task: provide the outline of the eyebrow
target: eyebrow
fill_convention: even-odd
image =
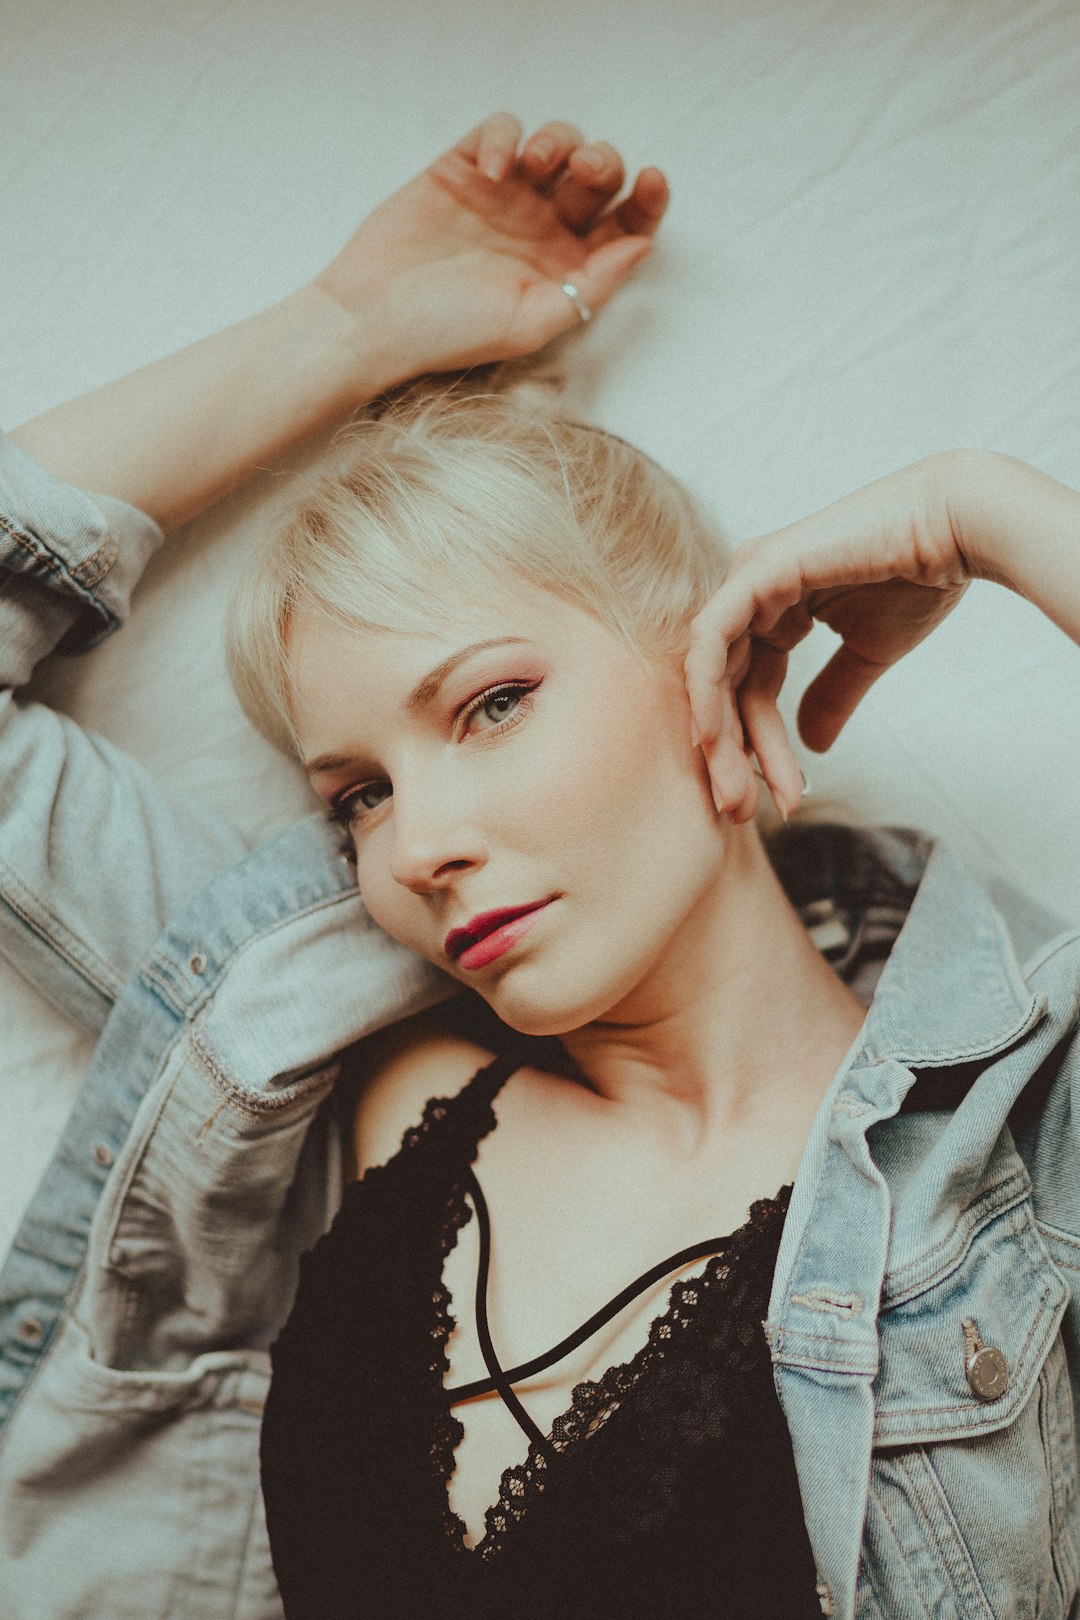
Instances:
[[[405,707],[412,714],[420,713],[434,700],[446,679],[459,665],[477,653],[502,645],[525,645],[524,637],[506,636],[474,643],[451,654],[425,675],[417,684],[406,700]],[[348,754],[324,754],[304,763],[304,769],[309,774],[327,773],[354,763],[355,756]]]

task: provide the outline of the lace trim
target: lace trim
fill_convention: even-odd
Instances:
[[[458,1235],[473,1213],[465,1194],[464,1178],[452,1183],[437,1234],[436,1257],[431,1295],[432,1317],[428,1335],[430,1350],[427,1368],[437,1395],[433,1405],[433,1424],[428,1456],[440,1491],[442,1524],[448,1539],[468,1553],[464,1539],[467,1527],[450,1507],[448,1484],[454,1468],[456,1450],[464,1436],[464,1426],[454,1415],[445,1396],[445,1382],[450,1369],[446,1346],[456,1326],[451,1295],[442,1278],[446,1258],[457,1243]],[[491,1103],[506,1076],[491,1076],[499,1064],[498,1060],[453,1098],[432,1098],[426,1103],[420,1122],[406,1132],[401,1143],[403,1153],[427,1141],[436,1130],[444,1130],[447,1116],[465,1111],[457,1105],[479,1101],[466,1163],[475,1163],[481,1141],[497,1124]],[[484,1076],[489,1078],[478,1099],[475,1084]]]
[[[703,1273],[676,1281],[670,1289],[667,1307],[651,1322],[647,1341],[630,1360],[607,1369],[598,1380],[586,1380],[573,1387],[571,1407],[554,1420],[546,1445],[559,1456],[577,1448],[608,1423],[643,1376],[679,1342],[701,1316],[702,1306],[724,1296],[735,1265],[744,1259],[748,1242],[763,1239],[776,1219],[785,1217],[790,1188],[785,1186],[775,1198],[755,1201],[745,1224],[730,1235],[723,1249],[708,1261]],[[501,1553],[509,1533],[544,1492],[552,1467],[546,1451],[533,1442],[524,1463],[507,1467],[501,1475],[498,1500],[485,1511],[485,1535],[471,1547],[466,1543],[467,1525],[449,1504],[449,1488],[464,1427],[451,1411],[444,1386],[448,1365],[445,1347],[455,1324],[450,1293],[441,1282],[433,1293],[434,1318],[431,1336],[438,1347],[431,1360],[431,1376],[437,1383],[436,1421],[430,1455],[441,1491],[443,1525],[451,1544],[463,1555],[489,1562]],[[440,1236],[440,1252],[444,1260],[473,1212],[465,1199],[463,1182],[454,1185]],[[700,1443],[706,1438],[699,1423],[685,1426],[684,1439]]]

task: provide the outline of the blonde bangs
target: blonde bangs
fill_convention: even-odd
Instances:
[[[290,709],[289,626],[298,612],[360,629],[415,632],[452,626],[463,602],[493,600],[516,579],[550,591],[592,613],[645,657],[670,657],[683,652],[689,621],[719,583],[725,566],[724,552],[681,487],[642,453],[606,432],[560,418],[505,394],[444,392],[406,402],[377,420],[359,422],[340,443],[337,468],[319,477],[292,515],[254,556],[232,606],[228,663],[244,708],[259,730],[282,748],[296,748]]]

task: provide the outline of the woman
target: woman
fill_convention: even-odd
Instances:
[[[397,623],[350,613],[325,592],[277,611],[279,720],[294,730],[321,791],[354,826],[363,909],[316,827],[285,836],[198,895],[145,959],[145,887],[166,919],[204,875],[170,857],[193,812],[154,801],[154,832],[140,833],[147,784],[64,733],[64,774],[16,746],[52,817],[47,859],[21,823],[23,958],[97,1021],[121,965],[138,975],[116,999],[96,1067],[98,1115],[75,1122],[67,1171],[87,1178],[88,1145],[107,1122],[121,1151],[90,1231],[85,1279],[10,1427],[4,1521],[8,1545],[41,1557],[43,1506],[58,1511],[90,1454],[135,1518],[184,1434],[187,1473],[211,1507],[196,1535],[174,1530],[135,1602],[110,1587],[110,1614],[167,1612],[174,1599],[253,1605],[258,1532],[244,1548],[224,1480],[250,1465],[263,1351],[289,1309],[298,1252],[313,1246],[293,1319],[280,1339],[266,1450],[271,1522],[288,1613],[459,1612],[456,1573],[432,1592],[424,1549],[482,1554],[467,1599],[554,1614],[647,1602],[651,1612],[721,1612],[749,1570],[757,1583],[735,1613],[771,1593],[772,1612],[957,1613],[1066,1613],[1074,1593],[1071,1409],[1062,1323],[1078,1239],[1068,1094],[1075,1075],[1076,940],[1060,936],[1017,963],[1001,919],[945,852],[916,837],[793,827],[766,854],[755,831],[746,734],[783,809],[799,791],[772,704],[785,653],[816,612],[842,631],[847,647],[803,716],[807,741],[823,743],[878,669],[925,634],[975,568],[1049,604],[1067,633],[1080,637],[1068,555],[1079,496],[1004,459],[958,456],[923,464],[788,533],[748,547],[692,633],[698,751],[678,664],[714,560],[680,498],[659,475],[641,499],[684,529],[670,579],[692,581],[677,610],[625,588],[604,622],[609,554],[569,598],[541,577],[548,537],[521,570],[494,567],[484,594],[416,576],[431,600],[383,591]],[[61,835],[94,795],[133,829],[117,914],[99,920]],[[345,1047],[359,1084],[356,1182],[326,1243],[314,1243],[337,1202],[328,1098]],[[100,534],[42,571],[104,618],[111,607]],[[724,1356],[640,1354],[658,1292],[716,1251],[721,1263],[678,1293],[659,1332]],[[539,1370],[527,1366],[647,1267],[661,1272],[594,1336]],[[586,440],[594,494],[642,465],[601,435],[546,426],[542,437]],[[504,1545],[478,1544],[502,1474],[520,1461],[519,1421],[534,1448],[508,1495]],[[447,993],[447,978],[478,990],[497,1018],[481,1027],[472,1005],[403,1022]],[[477,1233],[490,1203],[491,1271],[475,1322],[459,1308],[482,1274]],[[505,1586],[539,1526],[533,1557],[548,1589]],[[654,534],[628,529],[637,549],[639,587],[653,578]],[[58,863],[70,887],[45,917],[26,904],[54,884]],[[444,441],[480,438],[464,405],[445,419]],[[578,1377],[594,1386],[547,1438]],[[503,501],[505,541],[523,540],[518,507]],[[109,1446],[92,1450],[97,1413],[113,1417]],[[212,1436],[207,1411],[229,1418],[229,1447]],[[494,537],[482,531],[469,559],[481,572]],[[354,1050],[357,1039],[396,1019],[398,1032]],[[475,533],[475,505],[460,504],[460,541]],[[629,1410],[647,1443],[623,1449]],[[629,1386],[604,1371],[630,1354]],[[12,521],[27,555],[43,537]],[[1016,538],[1037,528],[1046,537],[1033,555]],[[752,1555],[775,1537],[775,1572]],[[49,461],[47,423],[27,443]],[[218,460],[214,493],[240,469]],[[232,853],[202,841],[211,870]],[[783,1409],[768,1402],[768,1357]]]
[[[343,471],[325,480],[253,569],[236,627],[233,662],[251,712],[278,741],[291,741],[354,846],[360,893],[385,931],[480,995],[501,1023],[470,1036],[467,1003],[409,1020],[365,1051],[353,1142],[360,1179],[305,1266],[296,1307],[278,1343],[262,1453],[271,1536],[288,1614],[561,1614],[712,1614],[769,1615],[852,1610],[873,1420],[885,1441],[932,1436],[939,1503],[921,1516],[914,1486],[899,1516],[905,1555],[885,1543],[914,1464],[878,1456],[859,1612],[901,1613],[920,1533],[941,1543],[940,1566],[918,1574],[920,1600],[934,1599],[963,1548],[1000,1615],[1057,1577],[1068,1532],[1039,1534],[1046,1499],[1023,1502],[1041,1472],[1065,1515],[1067,1474],[1042,1454],[1040,1405],[1065,1420],[1064,1357],[1054,1340],[1065,1297],[1024,1194],[1029,1160],[1040,1214],[1057,1226],[1077,1179],[1070,1160],[1044,1163],[1076,1065],[1064,1062],[1021,1156],[1001,1127],[1054,1041],[1075,1039],[1076,942],[1045,955],[1057,1018],[1026,988],[987,900],[938,850],[819,826],[763,847],[742,724],[782,807],[798,802],[799,774],[774,708],[786,650],[821,616],[845,639],[806,697],[803,735],[825,747],[869,682],[949,611],[972,576],[1028,567],[1065,628],[1080,639],[1080,595],[1065,566],[1080,498],[1008,459],[971,453],[935,458],[743,552],[719,593],[717,550],[676,485],[621,440],[501,400],[450,395],[368,427]],[[846,1530],[848,1590],[816,1574],[803,1529],[800,1483],[815,1552]],[[1011,539],[1039,514],[1047,555],[1032,568]],[[796,1445],[797,1478],[770,1379],[770,1346]],[[828,961],[805,925],[842,922]],[[681,667],[697,610],[689,667],[697,736]],[[979,1499],[981,1548],[961,1511]],[[783,1228],[793,1181],[798,1225]]]

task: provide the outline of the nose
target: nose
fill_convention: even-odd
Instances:
[[[484,839],[469,817],[459,811],[444,797],[440,804],[431,796],[406,795],[395,789],[393,808],[393,834],[389,869],[395,881],[412,892],[421,895],[433,893],[448,886],[463,873],[483,865],[487,857]]]

